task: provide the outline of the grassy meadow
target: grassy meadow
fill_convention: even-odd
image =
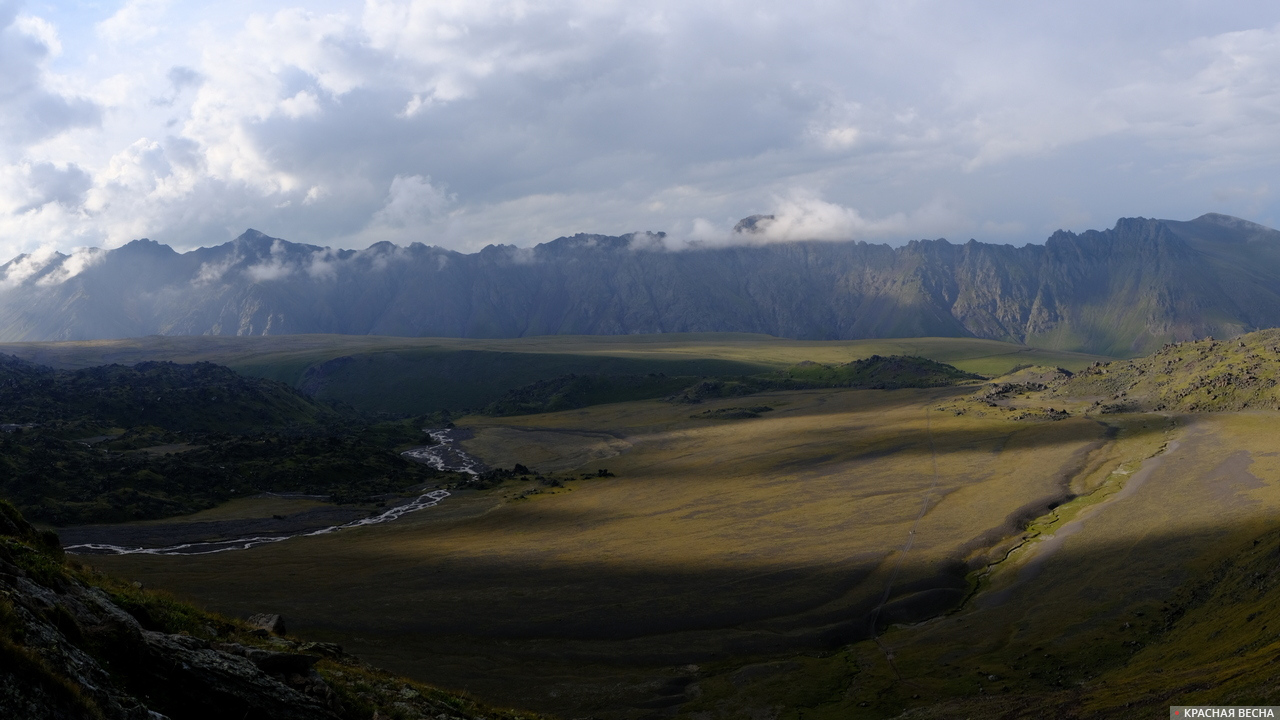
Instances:
[[[793,708],[782,717],[829,718],[888,717],[1145,717],[1163,714],[1169,704],[1273,704],[1276,700],[1275,671],[1269,667],[1280,644],[1280,614],[1275,609],[1280,466],[1271,413],[1188,417],[1135,416],[1121,419],[1122,429],[1091,477],[1096,490],[1056,510],[1028,529],[1030,539],[980,576],[981,589],[958,611],[922,624],[893,628],[876,643],[862,643],[755,682],[734,683],[734,667],[710,672],[699,700],[683,709],[727,716],[770,703],[802,686],[814,689],[807,707]],[[824,698],[811,678],[834,677]]]
[[[821,651],[865,639],[887,587],[889,600],[878,614],[879,625],[923,620],[969,594],[971,572],[1003,556],[1022,525],[1067,499],[1114,452],[1106,425],[1084,417],[1049,424],[943,413],[936,408],[973,388],[926,390],[820,390],[754,395],[749,401],[774,408],[755,419],[701,420],[695,412],[743,403],[725,398],[693,407],[648,400],[516,418],[467,417],[458,423],[475,431],[464,447],[495,465],[518,461],[557,478],[561,488],[512,479],[497,488],[459,493],[438,507],[389,524],[232,553],[197,557],[92,557],[97,567],[180,593],[227,613],[282,612],[301,635],[337,641],[377,664],[435,683],[513,705],[573,716],[642,716],[655,704],[685,703],[702,665],[722,659]],[[616,477],[583,478],[605,467]]]

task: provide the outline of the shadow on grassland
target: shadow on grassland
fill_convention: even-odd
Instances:
[[[605,716],[656,702],[675,703],[667,686],[673,667],[830,650],[867,638],[887,580],[882,554],[807,565],[744,557],[739,565],[690,567],[657,556],[643,568],[601,561],[571,565],[479,557],[435,557],[406,562],[391,553],[377,563],[366,553],[338,552],[317,560],[266,550],[208,558],[194,574],[183,558],[105,558],[102,566],[197,599],[212,608],[240,616],[266,609],[285,614],[300,636],[334,640],[384,666],[445,687],[469,690],[488,700],[574,716],[589,712]],[[1087,700],[1088,682],[1168,643],[1193,655],[1160,661],[1165,675],[1157,680],[1127,680],[1097,696],[1127,698],[1125,687],[1181,693],[1203,681],[1201,667],[1280,634],[1280,551],[1274,534],[1255,546],[1251,527],[1245,525],[1149,535],[1134,542],[1099,541],[1084,551],[1062,550],[1036,575],[1025,580],[996,608],[973,603],[961,613],[914,629],[891,630],[885,635],[907,684],[874,670],[858,676],[859,690],[913,706],[939,705],[976,694],[974,670],[1001,678],[1023,708]],[[922,562],[909,554],[891,588],[889,602],[879,613],[880,626],[919,621],[954,609],[967,588],[963,564]],[[1240,550],[1235,586],[1219,588],[1223,574],[1213,563]],[[1224,639],[1193,649],[1186,638],[1206,637],[1217,630]],[[1216,592],[1229,600],[1215,609],[1206,605]],[[1200,636],[1186,623],[1209,623]],[[875,661],[874,645],[860,646],[869,659]],[[548,696],[549,682],[565,692]],[[1249,657],[1276,649],[1259,646]]]
[[[660,374],[695,378],[703,376],[730,376],[753,375],[773,368],[763,365],[729,360],[628,358],[611,356],[439,349],[368,353],[337,358],[309,366],[297,385],[302,391],[319,399],[340,401],[364,411],[418,414],[444,409],[481,408],[501,398],[509,390],[565,375],[637,375]]]
[[[1051,717],[1110,718],[1150,717],[1167,712],[1168,705],[1273,705],[1280,702],[1275,659],[1280,648],[1280,532],[1264,529],[1264,523],[1246,522],[1151,535],[1132,543],[1101,542],[1085,550],[1063,550],[1037,574],[1022,580],[1013,592],[993,604],[980,594],[960,612],[927,624],[894,630],[882,637],[883,646],[862,642],[851,649],[865,671],[848,677],[849,692],[843,699],[805,710],[805,717],[892,717],[909,710],[913,718],[986,717],[1030,718]],[[891,667],[885,658],[886,650],[895,656]]]
[[[961,706],[1020,709],[1010,717],[1039,717],[1048,708],[1114,707],[1117,718],[1126,703],[1155,707],[1193,695],[1268,704],[1280,697],[1271,680],[1277,637],[1259,635],[1259,628],[1280,628],[1280,551],[1272,534],[1270,554],[1194,575],[1188,566],[1253,546],[1240,528],[1171,534],[1080,553],[1063,552],[1042,574],[1025,582],[999,608],[970,608],[929,624],[897,629],[882,626],[916,622],[954,610],[965,589],[958,568],[907,563],[878,622],[903,678],[893,678],[876,644],[854,644],[864,669],[847,675],[851,711],[864,698],[873,704],[871,717],[892,717],[908,707],[937,706],[941,718]],[[400,630],[371,624],[316,626],[313,631],[346,641],[379,662],[436,683],[568,716],[682,704],[691,697],[658,682],[688,663],[733,669],[745,663],[815,651],[828,652],[868,637],[884,583],[870,571],[873,561],[851,559],[848,564],[812,568],[634,572],[604,565],[541,571],[539,586],[551,596],[484,600],[483,586],[494,596],[510,593],[520,571],[491,565],[448,576],[451,587],[462,599],[456,612],[427,599],[422,622]],[[548,678],[577,688],[571,697],[547,697]],[[983,697],[978,676],[999,678],[997,697]],[[1205,694],[1227,676],[1241,692]],[[624,693],[617,689],[620,676],[648,678]],[[799,688],[816,681],[799,671],[785,683]],[[751,689],[735,675],[732,692],[750,695]],[[764,697],[760,707],[777,707],[779,698]]]

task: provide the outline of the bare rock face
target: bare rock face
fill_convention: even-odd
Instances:
[[[335,718],[335,699],[330,696],[323,681],[311,671],[315,657],[247,649],[242,655],[234,649],[187,636],[143,632],[147,651],[144,676],[169,692],[159,703],[174,717],[206,718],[243,716],[287,720]]]

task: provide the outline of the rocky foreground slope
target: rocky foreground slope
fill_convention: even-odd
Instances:
[[[740,226],[742,245],[667,251],[660,236],[641,233],[617,237],[579,234],[529,248],[493,246],[469,255],[417,243],[405,248],[382,242],[360,252],[289,243],[252,230],[226,245],[182,253],[145,239],[108,251],[84,251],[72,256],[22,256],[0,266],[0,341],[69,340],[166,335],[262,335],[320,333],[455,337],[520,337],[534,335],[738,331],[805,339],[943,336],[986,338],[1120,356],[1150,352],[1165,343],[1280,326],[1280,232],[1232,217],[1211,214],[1186,222],[1132,218],[1119,220],[1111,231],[1057,232],[1043,244],[1018,246],[919,240],[900,247],[853,242],[752,243],[752,225]]]
[[[53,534],[34,530],[10,505],[0,502],[0,717],[30,720],[96,718],[102,720],[253,720],[367,720],[371,718],[495,719],[517,720],[534,716],[484,708],[471,701],[378,671],[343,653],[339,646],[280,637],[67,564]]]

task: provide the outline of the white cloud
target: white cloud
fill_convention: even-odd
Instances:
[[[321,110],[317,97],[314,93],[304,90],[280,102],[280,110],[285,116],[295,119],[318,115]]]
[[[62,45],[56,29],[53,24],[42,18],[28,15],[19,15],[14,19],[13,26],[17,31],[34,39],[45,48],[50,57],[56,57],[62,53]]]
[[[65,95],[50,87],[46,66],[49,59],[61,51],[61,44],[56,31],[49,22],[33,16],[18,16],[12,3],[0,3],[0,157],[13,157],[20,152],[21,144],[43,140],[71,128],[96,123],[99,117],[99,109],[82,98]]]
[[[824,145],[831,149],[847,149],[852,147],[857,143],[860,133],[858,128],[851,126],[841,126],[827,129],[821,133],[821,139]]]
[[[108,42],[117,44],[135,43],[152,38],[160,32],[158,21],[168,8],[168,0],[127,0],[115,14],[98,24],[96,28],[98,34]]]
[[[1208,210],[1236,212],[1262,222],[1280,222],[1280,199],[1264,191],[1280,158],[1280,7],[1249,1],[1226,8],[1126,6],[1089,0],[1061,7],[1027,4],[977,9],[937,1],[836,3],[802,0],[782,11],[770,3],[477,0],[323,0],[300,9],[293,3],[174,5],[158,0],[129,0],[96,26],[88,16],[0,4],[0,258],[46,246],[115,245],[143,235],[184,247],[222,242],[252,225],[289,239],[328,245],[420,240],[467,250],[498,242],[524,245],[575,232],[669,231],[672,237],[728,241],[738,217],[772,212],[778,219],[751,241],[849,237],[896,241],[923,236],[1037,241],[1061,222],[1109,223],[1117,214],[1190,217]],[[292,271],[328,278],[331,257]]]
[[[55,285],[60,284],[78,275],[87,269],[101,262],[105,259],[106,252],[97,248],[77,248],[51,271],[36,281],[38,285]]]
[[[245,269],[245,274],[255,282],[264,282],[281,279],[289,276],[298,271],[298,267],[296,263],[290,261],[285,255],[285,251],[279,240],[272,243],[268,260],[252,265]]]
[[[3,280],[0,283],[1,287],[13,287],[21,284],[32,278],[64,256],[49,247],[36,252],[19,256],[10,261],[5,269]]]
[[[967,228],[975,224],[943,203],[933,203],[910,212],[900,212],[877,218],[867,218],[859,210],[825,200],[811,189],[793,189],[785,195],[773,196],[767,213],[759,213],[747,222],[736,224],[733,228],[721,227],[705,219],[698,219],[684,240],[696,246],[806,241],[883,240],[929,237],[940,228]],[[1012,228],[991,225],[990,229],[1006,232]]]
[[[373,217],[373,224],[393,228],[403,228],[423,225],[436,216],[443,212],[453,199],[441,189],[432,185],[429,177],[425,178],[421,175],[405,176],[398,175],[393,178],[389,189],[386,203]]]
[[[242,257],[234,253],[230,253],[218,261],[202,263],[192,283],[198,287],[208,285],[220,281],[230,269],[242,261]]]
[[[332,250],[325,248],[310,255],[305,265],[306,272],[311,277],[317,279],[330,279],[335,278],[341,261]]]

